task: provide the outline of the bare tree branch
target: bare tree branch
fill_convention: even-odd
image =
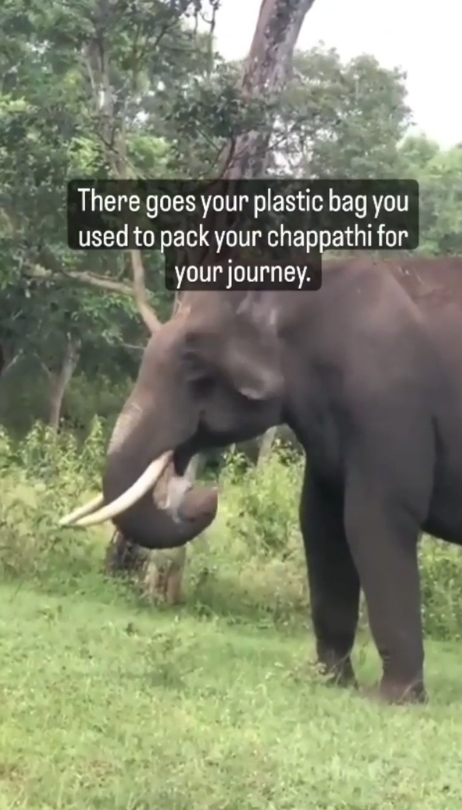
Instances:
[[[29,265],[24,268],[23,273],[26,277],[38,280],[46,280],[50,279],[59,283],[66,279],[74,281],[85,285],[94,287],[125,296],[134,297],[134,291],[132,287],[122,282],[116,281],[108,277],[100,276],[89,271],[69,271],[63,270],[59,272],[39,266],[33,266]]]
[[[141,254],[139,250],[131,250],[130,253],[133,275],[133,285],[135,298],[139,311],[144,322],[152,334],[155,334],[162,324],[157,317],[154,310],[149,304],[147,298],[147,292],[144,277],[144,266],[142,260]]]
[[[125,132],[125,110],[118,126],[115,114],[115,106],[109,70],[109,54],[103,33],[95,31],[95,35],[92,41],[87,47],[85,58],[93,95],[94,105],[100,121],[103,141],[107,146],[106,152],[114,176],[122,180],[127,180],[132,177],[127,156]],[[145,283],[145,273],[141,252],[137,250],[130,250],[129,254],[132,268],[134,296],[141,316],[150,333],[154,335],[162,324],[148,302],[148,296]],[[138,66],[134,65],[132,79]],[[162,31],[161,36],[166,32]]]
[[[64,277],[71,279],[80,283],[122,295],[133,297],[134,293],[133,289],[128,285],[117,281],[88,272],[83,271],[81,272],[63,272]]]
[[[51,381],[53,377],[53,374],[41,358],[35,351],[34,355],[43,371],[49,380]]]
[[[23,359],[24,355],[24,350],[21,348],[1,370],[1,377],[3,382],[5,377],[12,369],[17,364],[19,360]]]
[[[59,427],[63,400],[65,393],[79,360],[80,342],[68,334],[65,352],[59,372],[57,374],[49,372],[49,377],[51,381],[49,425],[56,433]]]

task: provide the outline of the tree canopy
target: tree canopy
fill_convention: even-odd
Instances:
[[[146,334],[133,301],[129,256],[115,251],[71,252],[66,245],[66,181],[79,176],[115,177],[121,136],[132,177],[205,177],[213,174],[225,141],[252,127],[270,133],[268,174],[304,178],[415,177],[421,185],[421,251],[433,254],[462,252],[462,145],[444,150],[423,135],[408,134],[413,115],[408,106],[405,74],[382,67],[372,55],[364,54],[344,62],[336,51],[321,43],[308,51],[296,53],[291,77],[278,102],[246,99],[237,80],[243,66],[223,60],[213,46],[213,20],[220,3],[180,0],[51,0],[47,4],[22,0],[5,0],[0,11],[0,343],[5,360],[0,390],[0,419],[6,408],[1,395],[22,364],[41,378],[48,397],[43,417],[59,423],[62,395],[74,373],[86,379],[126,379],[135,373]],[[147,284],[155,311],[162,320],[172,311],[173,295],[164,289],[160,255],[149,251],[144,257]],[[210,22],[210,33],[197,30],[198,14]]]

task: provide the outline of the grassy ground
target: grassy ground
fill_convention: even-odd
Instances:
[[[176,613],[142,609],[116,598],[112,604],[80,597],[54,597],[4,585],[0,589],[0,810],[23,808],[30,810],[227,810],[388,810],[454,810],[462,806],[462,777],[460,769],[462,686],[458,645],[427,642],[431,705],[417,708],[385,708],[320,683],[307,663],[312,647],[304,636],[188,616],[184,610]],[[369,647],[361,647],[357,656],[361,681],[370,683],[377,674],[376,658]]]

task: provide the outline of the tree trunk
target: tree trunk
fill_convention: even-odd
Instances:
[[[49,404],[49,417],[48,422],[53,431],[57,433],[59,429],[62,405],[65,392],[74,372],[79,360],[79,344],[67,335],[67,340],[66,349],[60,371],[57,373],[50,371],[42,361],[42,366],[50,379],[51,389]]]
[[[284,86],[291,68],[294,49],[305,17],[315,0],[262,0],[259,16],[250,50],[246,60],[241,85],[243,95],[248,98],[264,98],[268,100],[279,95]],[[271,129],[269,125],[262,130],[255,130],[240,134],[224,148],[221,158],[221,176],[225,179],[258,178],[265,173]]]

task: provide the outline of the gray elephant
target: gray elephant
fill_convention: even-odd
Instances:
[[[165,548],[178,548],[185,545],[208,528],[216,516],[218,501],[216,488],[194,484],[176,475],[173,463],[164,457],[162,464],[157,466],[156,484],[149,510],[148,521],[142,543],[138,533],[132,534],[125,529],[121,529],[115,521],[123,545],[127,543],[126,554],[136,556],[133,545],[150,549]],[[104,506],[104,496],[98,496],[84,506],[76,509],[61,521],[61,525],[88,525],[98,510]],[[124,568],[118,560],[117,567]],[[115,557],[122,556],[120,550]],[[148,540],[148,532],[152,538]]]
[[[364,590],[372,634],[382,660],[383,671],[379,692],[387,701],[424,700],[424,657],[417,547],[422,530],[450,542],[462,544],[462,260],[453,258],[376,262],[366,256],[325,267],[322,288],[316,292],[188,292],[179,311],[147,345],[136,384],[121,413],[110,445],[103,481],[104,500],[83,509],[92,513],[74,522],[84,527],[111,518],[124,534],[143,546],[160,547],[191,538],[191,526],[183,512],[191,491],[181,477],[190,459],[201,450],[247,440],[278,424],[288,424],[305,450],[307,461],[300,506],[300,522],[307,557],[312,616],[319,660],[333,678],[344,684],[356,682],[350,658],[357,627],[360,587]],[[165,516],[163,533],[158,530],[159,499],[155,505],[156,481],[170,462],[176,470],[162,504]],[[186,525],[181,538],[171,529],[173,525]]]

